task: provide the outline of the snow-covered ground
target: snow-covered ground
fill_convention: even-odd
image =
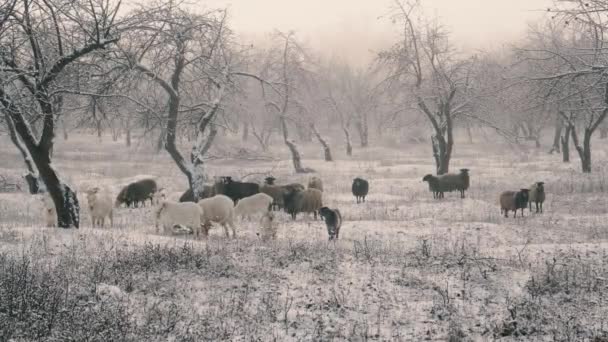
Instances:
[[[48,274],[74,303],[87,302],[94,317],[103,317],[112,334],[121,334],[109,317],[120,317],[134,340],[370,340],[577,340],[606,337],[608,305],[602,301],[608,282],[608,185],[604,160],[594,160],[594,174],[582,176],[574,151],[571,164],[561,164],[561,157],[531,148],[522,153],[505,147],[492,149],[482,144],[456,146],[451,168],[469,167],[472,181],[466,200],[453,193],[435,201],[421,178],[434,169],[429,145],[358,148],[351,159],[335,148],[336,162],[323,162],[321,148],[313,144],[302,146],[303,164],[316,170],[324,183],[324,204],[341,210],[344,220],[338,243],[328,243],[324,224],[302,213],[295,222],[283,213],[277,214],[278,241],[264,245],[256,238],[257,222],[237,221],[238,240],[227,240],[219,228],[212,229],[209,242],[155,234],[151,207],[136,209],[120,208],[114,215],[114,228],[92,229],[83,191],[92,186],[106,186],[116,194],[122,185],[144,175],[154,176],[173,198],[177,198],[188,182],[164,151],[157,154],[147,145],[136,145],[130,149],[108,139],[100,143],[93,136],[75,135],[67,141],[58,141],[54,165],[78,192],[83,209],[81,230],[45,229],[40,198],[24,193],[0,193],[0,295],[15,269],[6,266],[27,256],[33,275]],[[276,146],[271,157],[261,160],[209,160],[209,176],[229,175],[258,182],[271,172],[278,184],[298,181],[306,185],[309,175],[294,175],[283,145]],[[525,213],[525,218],[502,218],[497,205],[499,192],[527,187],[536,181],[544,181],[548,195],[543,214]],[[23,165],[10,141],[0,137],[0,174],[18,179],[23,172]],[[370,193],[365,203],[357,205],[350,191],[352,179],[358,176],[370,180]],[[599,142],[594,145],[598,159],[605,155],[608,148]],[[52,277],[60,274],[69,286]],[[73,332],[74,327],[56,327]]]

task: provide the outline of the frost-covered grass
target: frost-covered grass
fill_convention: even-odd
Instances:
[[[256,238],[257,222],[237,221],[238,240],[225,239],[221,228],[213,228],[208,243],[187,236],[173,237],[155,234],[151,207],[117,210],[114,228],[92,229],[83,190],[91,186],[106,186],[116,194],[122,185],[139,176],[153,175],[175,200],[186,187],[186,180],[164,152],[156,155],[148,145],[136,144],[130,149],[111,141],[94,142],[94,136],[74,135],[68,142],[58,141],[54,165],[79,193],[84,224],[80,230],[45,229],[40,198],[23,193],[0,193],[0,340],[164,340],[452,340],[513,340],[608,341],[606,290],[608,286],[608,195],[607,171],[602,157],[608,150],[601,142],[594,143],[596,169],[592,175],[580,175],[575,154],[571,165],[561,164],[561,158],[531,149],[524,152],[482,145],[457,145],[451,169],[471,168],[472,187],[463,201],[455,192],[435,201],[420,178],[433,170],[429,145],[358,148],[351,160],[335,150],[336,162],[325,163],[318,145],[301,146],[305,166],[317,170],[324,183],[324,203],[339,208],[345,218],[338,243],[328,243],[324,224],[301,213],[295,223],[284,213],[277,214],[278,240],[264,245]],[[214,159],[209,162],[209,175],[230,175],[260,182],[269,171],[281,183],[297,181],[306,184],[309,175],[294,175],[282,145],[263,161]],[[519,189],[539,180],[545,181],[548,194],[544,214],[530,214],[518,219],[500,217],[497,198],[502,190]],[[0,142],[0,174],[17,179],[24,169],[13,146],[3,136]],[[351,180],[358,175],[371,181],[367,203],[357,205],[350,192]],[[233,137],[221,137],[226,145],[240,145]]]

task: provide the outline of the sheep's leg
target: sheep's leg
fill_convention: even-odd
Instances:
[[[540,212],[543,213],[543,202],[540,202]]]
[[[100,223],[99,227],[102,228],[106,227],[105,226],[105,217],[102,217],[99,219]]]
[[[236,239],[236,229],[234,224],[231,220],[231,222],[229,222],[229,224],[231,227],[233,235],[233,238]]]
[[[113,227],[113,212],[110,212],[109,216],[110,226],[112,229]]]
[[[539,213],[539,202],[535,202],[536,208],[536,213]]]

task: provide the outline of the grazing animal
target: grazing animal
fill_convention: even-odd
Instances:
[[[317,189],[309,189],[311,188],[303,190],[292,190],[285,193],[284,197],[285,211],[291,215],[293,220],[295,220],[298,213],[302,212],[313,213],[315,219],[317,219],[317,211],[323,206],[322,201],[322,192]]]
[[[528,206],[529,193],[529,189],[522,189],[519,191],[505,191],[500,194],[499,200],[501,208],[501,213],[504,213],[504,217],[508,217],[508,212],[513,210],[515,219],[517,211],[520,208],[522,212],[521,216],[523,217],[523,213],[524,209]]]
[[[247,216],[249,219],[251,215],[254,215],[270,211],[273,201],[272,197],[264,193],[260,193],[244,198],[238,201],[234,208],[235,212],[235,215],[242,217]]]
[[[342,221],[342,217],[340,211],[337,209],[331,209],[327,207],[323,207],[319,209],[320,216],[324,219],[327,229],[330,241],[339,238],[339,233]]]
[[[261,221],[261,226],[260,230],[257,234],[261,239],[261,240],[265,242],[269,240],[275,240],[277,233],[277,228],[273,221],[275,217],[273,213],[268,211],[263,214]]]
[[[544,212],[543,211],[543,203],[545,199],[544,182],[537,182],[530,187],[529,198],[529,207],[530,213],[532,210],[532,204],[534,201],[536,208],[536,213],[538,213],[540,207],[540,213]]]
[[[321,191],[323,191],[323,184],[321,178],[317,177],[318,176],[315,176],[311,177],[308,184],[308,188],[311,189],[317,189]]]
[[[86,195],[90,214],[91,215],[92,227],[99,227],[103,228],[105,223],[105,218],[108,217],[110,223],[110,227],[113,227],[113,206],[112,199],[108,190],[105,188],[103,192],[99,187],[95,187],[86,191]]]
[[[364,202],[369,190],[369,184],[367,180],[360,178],[355,178],[353,181],[352,188],[352,192],[355,197],[356,197],[356,201],[357,203]]]
[[[470,178],[468,169],[461,169],[459,174],[447,174],[438,176],[434,176],[430,174],[425,175],[422,180],[428,182],[429,186],[429,190],[433,193],[433,198],[444,198],[444,192],[460,191],[461,198],[465,198],[465,191],[470,187]]]
[[[157,208],[155,212],[155,217],[156,221],[155,226],[157,234],[159,230],[159,226],[162,226],[165,233],[174,231],[176,226],[179,227],[183,226],[189,229],[199,237],[203,213],[201,208],[198,204],[190,202],[181,203],[177,202],[163,201]]]
[[[200,198],[201,199],[212,197],[214,194],[215,196],[214,190],[214,186],[212,185],[204,185],[203,187],[203,191]],[[193,194],[191,189],[188,189],[183,193],[179,199],[179,202],[195,202],[194,199]]]
[[[54,203],[52,199],[48,193],[44,193],[42,196],[42,200],[44,207],[44,214],[46,227],[57,227],[57,214],[56,212]]]
[[[228,177],[221,177],[215,182],[214,187],[214,194],[221,194],[227,196],[232,199],[235,204],[241,199],[258,193],[260,192],[260,188],[257,183],[243,182],[234,181],[231,177],[227,176]]]
[[[283,206],[283,195],[285,191],[283,187],[274,184],[275,178],[271,176],[265,178],[265,182],[260,187],[260,192],[271,196],[273,200],[272,205],[272,209],[277,210],[281,209]]]
[[[124,187],[119,193],[116,199],[115,203],[115,207],[120,207],[120,205],[125,204],[129,208],[132,204],[135,208],[141,203],[145,207],[145,201],[149,199],[152,204],[154,195],[157,191],[158,187],[156,181],[153,179],[143,179],[138,181],[131,183]]]
[[[233,234],[233,238],[236,238],[236,229],[234,223],[234,204],[231,198],[220,194],[212,197],[200,200],[197,204],[202,208],[203,214],[202,213],[201,223],[203,227],[203,232],[205,239],[208,235],[208,232],[211,227],[211,222],[216,222],[223,226],[226,237],[230,237],[227,225],[231,227]]]

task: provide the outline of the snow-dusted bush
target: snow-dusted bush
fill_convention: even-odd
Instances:
[[[106,189],[101,190],[99,187],[95,187],[86,191],[87,201],[92,223],[92,228],[97,226],[103,228],[105,223],[105,218],[108,217],[110,222],[110,227],[114,226],[113,225],[113,207],[112,198],[108,190]]]
[[[200,200],[198,204],[202,210],[201,222],[203,226],[203,233],[206,238],[208,236],[208,232],[211,226],[211,222],[217,223],[223,226],[226,236],[229,237],[229,233],[227,225],[231,227],[234,239],[236,236],[236,229],[234,223],[234,203],[230,197],[223,195],[216,195],[212,197]]]
[[[264,193],[259,193],[239,200],[235,207],[234,206],[235,215],[242,217],[246,216],[249,218],[253,215],[255,215],[269,211],[271,207],[273,201],[272,197]]]

